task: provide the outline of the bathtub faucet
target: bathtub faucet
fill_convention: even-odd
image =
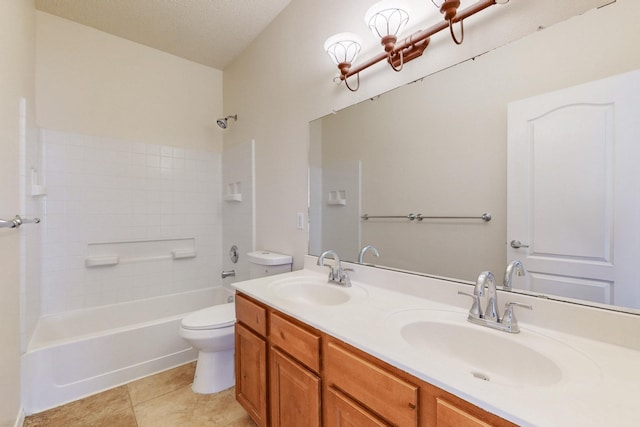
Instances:
[[[223,270],[221,274],[221,278],[223,279],[229,277],[235,277],[235,270],[229,270],[227,271]]]

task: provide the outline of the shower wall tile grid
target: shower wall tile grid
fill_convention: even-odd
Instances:
[[[121,302],[196,289],[217,284],[221,265],[222,223],[221,194],[221,154],[208,151],[158,145],[48,130],[42,130],[45,163],[47,195],[45,203],[43,261],[43,314]],[[88,243],[100,243],[195,238],[197,258],[178,260],[168,259],[144,262],[135,262],[106,267],[87,269],[84,264]]]

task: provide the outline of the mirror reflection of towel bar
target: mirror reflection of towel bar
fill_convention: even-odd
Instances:
[[[474,216],[425,216],[421,214],[411,214],[400,216],[377,215],[373,215],[363,214],[360,218],[364,220],[373,219],[405,219],[421,221],[425,219],[480,219],[485,222],[489,222],[492,218],[490,213],[483,213],[480,217]]]

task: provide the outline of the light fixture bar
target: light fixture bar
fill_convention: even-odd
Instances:
[[[414,51],[411,55],[405,54],[405,63],[420,56],[423,52],[416,52],[416,48],[424,50],[428,44],[428,39],[433,35],[441,31],[449,28],[450,24],[456,23],[465,19],[487,8],[504,1],[500,0],[481,0],[473,5],[457,13],[451,21],[442,21],[424,30],[418,31],[396,44],[393,50],[393,55],[403,52]],[[345,80],[349,77],[356,75],[362,71],[377,63],[388,59],[391,55],[386,52],[382,52],[366,61],[349,69],[347,73],[340,76],[340,80]]]

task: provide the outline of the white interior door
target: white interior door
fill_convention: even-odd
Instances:
[[[640,70],[511,103],[508,114],[508,194],[507,257],[522,260],[529,273],[526,279],[515,284],[533,291],[640,309],[640,276],[634,267],[640,260],[640,124]]]

